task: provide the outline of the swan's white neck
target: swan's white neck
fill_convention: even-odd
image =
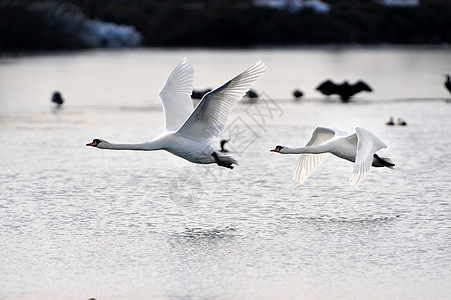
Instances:
[[[311,146],[296,148],[292,148],[284,147],[280,152],[280,153],[285,154],[305,154],[303,153],[310,154],[318,154],[322,153],[327,152],[322,145],[318,145],[320,146]]]
[[[144,143],[132,144],[118,144],[104,141],[97,146],[97,147],[101,149],[120,150],[136,150],[147,151],[158,150],[162,149],[162,145],[157,141],[153,141]]]

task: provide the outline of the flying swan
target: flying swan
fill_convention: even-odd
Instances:
[[[365,177],[371,166],[376,167],[387,167],[392,169],[395,166],[390,159],[380,157],[375,153],[379,150],[388,147],[378,137],[366,129],[358,127],[354,128],[356,132],[352,134],[339,130],[322,127],[317,127],[314,131],[311,138],[305,147],[297,148],[290,148],[278,145],[270,152],[277,152],[283,154],[301,154],[293,172],[293,180],[302,184],[320,164],[324,161],[326,152],[341,158],[355,163],[353,173],[349,181],[352,184],[358,185]]]
[[[223,154],[211,146],[212,141],[220,134],[234,105],[238,102],[263,74],[266,68],[265,64],[260,61],[218,88],[206,94],[194,109],[191,97],[193,87],[194,69],[185,57],[176,67],[168,77],[159,94],[164,109],[164,132],[151,141],[138,144],[119,144],[111,143],[105,140],[96,138],[90,143],[85,145],[102,149],[125,150],[142,150],[146,151],[157,150],[165,150],[175,155],[194,163],[203,164],[215,163],[223,167],[233,169],[233,164],[238,165],[237,161],[231,157]]]

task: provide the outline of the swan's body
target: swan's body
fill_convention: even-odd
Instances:
[[[365,177],[371,166],[378,167],[387,167],[391,168],[395,165],[388,159],[379,157],[376,153],[378,150],[388,147],[377,136],[365,129],[356,126],[356,133],[350,134],[346,132],[339,130],[321,127],[317,127],[314,131],[310,140],[305,147],[297,148],[290,148],[282,146],[278,146],[270,151],[286,154],[301,154],[297,164],[293,172],[293,180],[303,183],[320,164],[324,161],[326,152],[355,163],[353,174],[350,180],[351,184],[359,184]]]
[[[238,164],[236,160],[223,154],[209,145],[220,134],[234,105],[241,99],[250,88],[262,75],[265,70],[265,63],[259,62],[222,86],[206,94],[194,110],[191,98],[193,87],[194,70],[185,58],[170,74],[159,94],[163,106],[165,121],[164,132],[149,142],[137,144],[116,144],[100,139],[95,139],[87,145],[102,149],[123,150],[141,150],[145,151],[160,150],[165,150],[175,155],[194,163],[203,164],[216,163],[221,166],[233,169],[232,164]]]

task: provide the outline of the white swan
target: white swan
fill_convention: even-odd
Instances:
[[[276,148],[269,151],[285,154],[301,154],[297,164],[293,172],[293,180],[302,184],[320,164],[324,161],[326,152],[355,163],[353,173],[349,181],[352,184],[359,184],[365,177],[371,166],[392,168],[395,166],[389,159],[380,157],[375,153],[379,150],[388,147],[378,137],[366,129],[358,127],[355,128],[356,132],[352,134],[339,130],[322,127],[317,127],[314,131],[310,140],[305,147],[291,149],[283,146],[276,146]]]
[[[87,145],[103,149],[126,150],[165,150],[175,155],[194,163],[203,164],[215,163],[223,167],[233,169],[232,164],[238,164],[236,160],[224,154],[210,146],[212,140],[220,134],[234,105],[241,99],[250,88],[263,74],[266,68],[265,64],[260,61],[220,87],[206,94],[194,110],[191,98],[193,86],[194,69],[185,57],[172,72],[168,77],[165,84],[159,93],[164,111],[164,132],[151,141],[139,144],[116,144],[100,139],[95,139]]]

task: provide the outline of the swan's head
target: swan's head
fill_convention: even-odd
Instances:
[[[90,143],[86,144],[86,146],[99,147],[100,144],[105,142],[104,140],[100,139],[95,139]]]
[[[285,147],[278,145],[273,149],[269,151],[272,152],[276,152],[283,153]]]

